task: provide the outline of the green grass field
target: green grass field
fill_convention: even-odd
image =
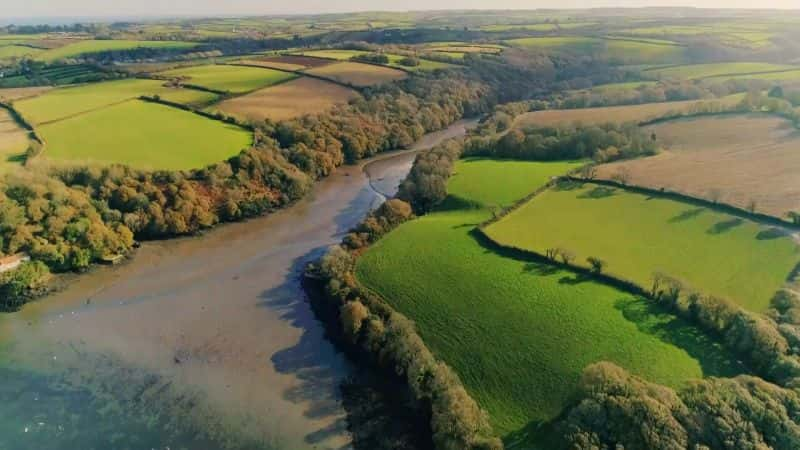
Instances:
[[[328,49],[326,50],[316,50],[297,53],[306,56],[331,59],[342,61],[349,60],[355,56],[371,54],[374,52],[356,50]],[[419,70],[423,71],[441,69],[452,67],[454,65],[445,63],[423,59],[419,59],[420,63],[418,66],[410,67],[398,64],[405,56],[390,54],[386,54],[390,62],[386,66],[412,71]]]
[[[774,64],[755,62],[735,62],[731,63],[722,63],[700,64],[677,66],[666,68],[649,70],[642,72],[646,76],[651,76],[657,78],[675,78],[698,79],[725,76],[733,76],[745,74],[761,74],[798,69],[798,66]]]
[[[615,63],[626,64],[673,63],[683,62],[685,55],[685,48],[671,43],[623,39],[616,38],[604,39],[588,37],[576,37],[540,37],[524,38],[509,40],[508,44],[525,48],[534,48],[550,52],[559,52],[592,55],[597,54],[612,59]]]
[[[652,381],[678,387],[691,378],[736,373],[739,369],[717,345],[682,321],[656,310],[647,302],[611,288],[591,282],[576,282],[574,274],[538,264],[511,259],[483,247],[470,232],[491,215],[485,204],[506,205],[536,189],[554,175],[560,175],[579,164],[472,160],[459,162],[449,186],[450,193],[462,200],[447,201],[441,210],[404,224],[378,242],[358,261],[357,274],[360,281],[386,298],[392,305],[415,322],[426,344],[458,373],[471,395],[489,412],[492,424],[509,446],[522,441],[527,449],[547,434],[537,428],[557,416],[569,402],[584,366],[602,360],[610,360]]]
[[[225,159],[236,154],[251,145],[251,135],[245,130],[178,109],[137,100],[131,100],[126,102],[39,127],[38,130],[46,143],[44,155],[48,160],[93,164],[118,163],[144,169],[158,169],[173,170],[199,168]]]
[[[298,77],[294,74],[265,68],[219,65],[207,65],[169,70],[158,74],[170,77],[189,77],[188,83],[220,91],[228,91],[234,93],[246,93]]]
[[[730,299],[748,310],[762,312],[768,308],[771,299],[800,259],[800,252],[790,238],[777,236],[756,223],[677,201],[657,198],[592,184],[582,186],[572,183],[545,192],[487,229],[487,234],[498,243],[536,251],[543,255],[548,248],[564,248],[576,254],[575,263],[587,267],[586,257],[595,256],[607,261],[607,272],[647,287],[651,286],[653,273],[659,271],[680,279],[696,290]]]
[[[37,97],[24,100],[16,103],[15,107],[27,120],[34,124],[39,124],[61,119],[105,107],[147,94],[161,94],[170,90],[162,86],[164,81],[154,80],[127,79],[122,80],[55,89]]]
[[[30,47],[26,46],[16,45],[8,45],[4,46],[0,46],[0,60],[4,59],[19,58],[26,56],[32,57],[42,52],[43,50]]]
[[[728,75],[705,78],[709,80],[717,80],[722,81],[732,79],[754,79],[772,81],[796,81],[800,80],[800,69],[795,70],[784,70],[773,72],[750,74]]]
[[[81,55],[109,51],[131,50],[138,48],[149,48],[172,49],[188,48],[199,45],[195,43],[171,41],[146,41],[124,40],[83,40],[59,48],[48,50],[38,55],[37,59],[50,62],[62,59],[74,58]]]

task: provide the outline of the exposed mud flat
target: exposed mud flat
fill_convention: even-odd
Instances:
[[[6,389],[0,388],[1,447],[18,449],[117,448],[242,448],[338,449],[351,447],[340,386],[356,370],[324,337],[324,332],[311,311],[299,282],[304,265],[317,257],[395,189],[412,164],[415,152],[464,133],[475,121],[461,121],[447,130],[424,137],[412,150],[380,156],[359,166],[343,167],[317,185],[310,196],[290,208],[259,219],[219,227],[200,237],[145,243],[132,261],[119,268],[101,268],[77,279],[62,292],[27,306],[21,312],[0,317],[0,364]]]

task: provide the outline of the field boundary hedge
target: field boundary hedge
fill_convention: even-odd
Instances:
[[[341,81],[305,72],[306,69],[291,70],[268,67],[253,64],[239,63],[228,63],[227,65],[243,67],[258,68],[273,70],[297,75],[300,77],[306,77],[328,82],[347,88],[355,90],[359,92],[365,88],[342,82]],[[289,78],[261,89],[266,89],[298,79],[299,78]]]
[[[694,206],[698,206],[746,219],[762,224],[769,225],[791,229],[800,230],[800,224],[795,223],[770,215],[762,213],[751,212],[743,208],[726,203],[720,202],[715,202],[664,188],[658,189],[638,185],[624,184],[616,181],[604,179],[587,179],[570,175],[565,175],[562,179],[575,182],[595,184],[605,186],[618,188],[640,194],[688,203]]]
[[[12,102],[4,102],[0,101],[0,107],[7,110],[15,123],[26,131],[29,139],[36,143],[38,145],[30,146],[25,155],[25,162],[26,164],[32,159],[40,155],[44,150],[45,142],[38,134],[35,129],[24,117],[21,113],[14,108]]]
[[[677,315],[686,319],[706,332],[718,337],[735,354],[739,355],[758,375],[782,385],[794,385],[800,380],[800,361],[789,347],[786,340],[778,330],[778,324],[762,315],[750,312],[723,299],[698,292],[667,275],[660,282],[655,280],[652,288],[648,289],[640,284],[611,273],[606,273],[570,262],[560,261],[535,251],[497,242],[487,235],[484,228],[499,220],[550,188],[559,181],[569,181],[617,187],[634,192],[683,201],[684,196],[695,204],[726,212],[726,207],[735,212],[738,208],[681,195],[670,196],[659,191],[643,188],[639,190],[615,182],[589,181],[568,175],[550,181],[546,188],[541,188],[528,195],[526,201],[517,202],[491,219],[480,224],[473,230],[473,235],[480,244],[502,255],[525,261],[541,262],[571,271],[588,280],[593,280],[645,298],[666,307]],[[778,220],[770,216],[766,216],[772,222]]]
[[[209,119],[237,126],[250,132],[254,132],[255,128],[249,124],[241,122],[234,117],[214,114],[191,106],[163,99],[158,96],[141,95],[138,100],[159,104],[193,113]]]
[[[373,365],[391,376],[402,378],[420,409],[429,416],[434,446],[440,450],[460,449],[469,450],[501,450],[504,444],[495,436],[486,414],[469,395],[455,372],[435,356],[419,335],[413,322],[390,306],[381,296],[360,284],[355,275],[356,261],[370,245],[401,224],[414,218],[411,206],[402,200],[390,199],[370,214],[344,238],[341,245],[333,246],[321,260],[308,266],[304,275],[304,287],[313,289],[310,296],[320,301],[315,310],[328,327],[335,329],[341,343],[354,354],[364,356]]]

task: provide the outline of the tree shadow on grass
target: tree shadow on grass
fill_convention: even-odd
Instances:
[[[748,372],[747,368],[723,347],[721,343],[698,328],[645,299],[634,297],[626,297],[615,302],[615,308],[622,312],[625,319],[635,324],[641,332],[657,337],[663,342],[676,346],[684,350],[694,359],[698,361],[705,376],[715,376],[728,377]]]
[[[582,273],[574,273],[563,277],[558,280],[559,284],[572,285],[578,285],[592,280],[590,276]]]
[[[684,211],[668,220],[669,223],[678,223],[690,220],[698,216],[704,212],[706,208],[693,208]]]
[[[554,266],[540,263],[533,262],[529,262],[523,265],[523,272],[539,276],[550,276],[560,271],[560,269]]]
[[[740,218],[730,218],[732,219],[725,220],[715,223],[712,227],[707,230],[707,234],[717,235],[722,234],[744,224],[744,220]]]
[[[535,420],[530,422],[522,428],[511,432],[501,437],[506,448],[532,448],[536,449],[551,448],[558,448],[557,438],[554,423],[556,420],[549,422]]]
[[[577,196],[577,198],[582,199],[602,199],[610,197],[616,195],[617,189],[605,186],[597,186],[592,189]]]
[[[790,234],[785,230],[778,227],[771,227],[766,229],[761,230],[756,236],[756,240],[772,240],[786,237]]]
[[[552,189],[555,191],[571,191],[581,189],[584,187],[584,183],[579,181],[566,179],[568,180],[559,180],[556,184]]]

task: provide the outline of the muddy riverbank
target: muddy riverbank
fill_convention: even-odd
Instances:
[[[306,300],[299,282],[301,270],[394,190],[412,164],[415,152],[462,133],[472,122],[460,122],[447,130],[429,135],[411,150],[378,157],[358,166],[343,167],[315,186],[311,195],[292,207],[258,219],[219,227],[200,237],[145,243],[132,261],[119,268],[102,268],[80,277],[61,292],[25,307],[21,312],[0,316],[0,368],[6,386],[0,389],[0,448],[26,449],[111,448],[244,448],[338,449],[350,446],[340,386],[356,369],[327,341]]]

